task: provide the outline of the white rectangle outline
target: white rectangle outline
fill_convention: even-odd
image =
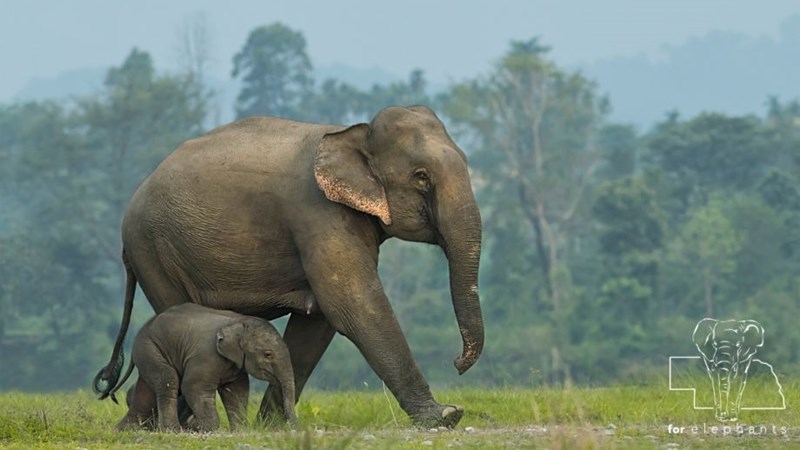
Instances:
[[[668,365],[669,387],[669,391],[692,391],[693,403],[693,408],[696,410],[707,410],[714,409],[714,407],[698,407],[696,404],[696,388],[672,388],[672,359],[700,359],[700,356],[670,356]],[[783,407],[747,407],[743,406],[738,409],[742,410],[786,410],[785,404]]]

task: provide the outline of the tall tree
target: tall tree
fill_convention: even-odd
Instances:
[[[407,81],[398,81],[386,85],[374,84],[368,91],[363,91],[349,84],[333,79],[328,79],[324,81],[317,92],[307,98],[303,108],[304,114],[302,118],[306,120],[330,123],[351,123],[361,121],[369,121],[377,112],[386,107],[394,105],[403,106],[430,104],[431,100],[426,91],[427,82],[421,70],[415,70],[410,73]]]
[[[183,72],[189,76],[193,77],[196,82],[203,84],[205,80],[206,73],[211,62],[211,33],[206,16],[202,13],[196,13],[186,18],[178,31],[178,41],[176,51],[179,62]]]
[[[112,337],[119,320],[119,304],[112,299],[121,299],[119,223],[133,190],[164,156],[181,141],[200,133],[205,116],[205,95],[202,88],[185,76],[158,76],[147,53],[134,49],[120,66],[108,70],[104,90],[67,106],[49,102],[24,104],[0,109],[0,159],[14,167],[8,178],[0,179],[0,198],[10,197],[17,207],[6,230],[0,232],[0,279],[13,280],[0,286],[0,306],[11,322],[0,322],[0,354],[16,357],[15,372],[0,363],[0,384],[19,388],[45,384],[54,389],[85,383],[91,369],[102,363],[100,359]]]
[[[116,227],[104,226],[118,221],[132,192],[145,176],[182,140],[200,134],[206,116],[207,94],[194,77],[156,75],[150,54],[134,48],[120,67],[108,69],[103,95],[79,101],[75,119],[85,126],[87,146],[83,151],[91,153],[86,160],[85,170],[92,171],[102,167],[108,184],[102,198],[110,207],[89,211],[77,205],[86,215],[86,223],[106,250],[107,257],[116,260],[118,256]]]
[[[565,249],[578,226],[576,219],[585,206],[584,197],[600,155],[597,145],[597,132],[608,110],[606,100],[597,93],[596,85],[578,73],[569,73],[559,68],[546,57],[547,49],[535,39],[512,43],[510,51],[504,56],[488,79],[463,83],[454,87],[447,102],[446,112],[453,120],[470,128],[466,133],[477,138],[481,151],[474,160],[481,175],[487,178],[485,189],[492,191],[491,198],[514,199],[506,202],[527,226],[533,239],[539,266],[545,284],[553,319],[562,326],[570,306],[565,304],[570,276],[565,261]],[[568,365],[559,363],[568,336],[561,336],[553,351],[554,365],[561,365],[565,378],[569,378]],[[508,214],[509,210],[504,208],[501,214]],[[556,332],[564,328],[556,325]]]
[[[688,222],[684,225],[680,232],[680,239],[673,242],[673,253],[681,263],[688,265],[692,273],[699,274],[702,284],[704,310],[706,317],[715,317],[714,292],[722,276],[732,273],[735,269],[736,261],[734,257],[741,247],[743,237],[726,216],[723,210],[722,200],[716,197],[712,197],[708,204],[693,211]]]
[[[774,161],[775,151],[766,129],[759,118],[753,116],[731,117],[716,113],[705,113],[683,122],[674,114],[665,121],[657,125],[647,138],[648,150],[647,161],[666,174],[671,195],[680,202],[676,217],[681,218],[694,206],[701,207],[705,204],[713,191],[723,189],[729,192],[753,188]]]
[[[583,316],[590,319],[573,324],[578,334],[576,364],[595,377],[615,376],[626,367],[613,361],[637,358],[641,361],[652,354],[653,343],[647,339],[646,330],[651,330],[660,312],[654,307],[658,304],[659,252],[664,242],[665,234],[664,215],[656,201],[655,194],[640,176],[602,182],[595,191],[595,200],[592,207],[592,218],[597,230],[599,264],[595,270],[600,276],[595,285],[588,288],[595,294],[583,297],[580,309],[588,313]],[[615,336],[613,345],[597,344],[608,336]],[[599,366],[605,374],[596,373]]]
[[[312,66],[306,51],[306,42],[303,34],[280,23],[274,23],[270,25],[258,27],[250,33],[244,46],[233,58],[234,67],[232,73],[233,78],[241,78],[242,86],[235,106],[237,119],[253,115],[272,115],[291,118],[298,118],[303,114],[298,108],[310,94],[313,87]]]

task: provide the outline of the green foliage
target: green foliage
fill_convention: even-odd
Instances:
[[[232,77],[242,79],[242,88],[237,98],[236,109],[237,119],[255,115],[272,115],[290,118],[297,118],[302,114],[298,107],[310,93],[313,83],[311,62],[306,52],[306,42],[302,33],[293,30],[281,23],[274,23],[267,26],[261,26],[251,31],[244,46],[234,57]]]
[[[609,256],[622,255],[637,251],[642,252],[651,252],[663,246],[665,227],[663,214],[655,200],[655,195],[642,178],[637,177],[611,182],[606,182],[598,186],[592,210],[593,217],[598,221],[601,228],[599,235],[600,251]]]
[[[731,258],[739,250],[742,238],[724,214],[718,201],[711,201],[708,205],[695,211],[681,231],[681,237],[680,241],[681,247],[678,251],[682,252],[687,259],[694,261],[702,268],[708,268],[717,273],[724,274],[733,271],[735,262]]]
[[[769,99],[764,117],[705,113],[687,119],[671,114],[644,134],[625,124],[608,123],[609,101],[591,79],[558,66],[538,39],[513,42],[488,73],[431,93],[423,69],[411,71],[407,80],[360,89],[334,78],[316,85],[303,34],[278,23],[254,29],[233,61],[233,75],[243,83],[236,105],[238,115],[273,114],[297,119],[344,124],[366,121],[389,104],[433,104],[467,157],[484,224],[480,288],[487,340],[480,362],[460,378],[451,363],[461,350],[461,340],[452,310],[446,259],[438,248],[392,240],[382,246],[379,268],[384,286],[414,354],[432,386],[538,386],[627,382],[637,384],[665,377],[664,362],[669,355],[695,355],[690,332],[703,316],[759,320],[766,328],[766,344],[757,354],[785,373],[800,366],[800,332],[794,324],[800,281],[800,102]],[[109,68],[102,91],[64,104],[46,101],[0,105],[0,389],[51,390],[84,386],[109,355],[120,320],[122,292],[119,223],[132,191],[179,142],[204,132],[210,98],[200,72],[174,75],[159,74],[147,52],[134,48],[118,67]],[[480,404],[482,397],[498,403],[484,405],[487,416],[466,416],[469,424],[513,423],[512,413],[529,407],[534,421],[615,421],[608,411],[638,410],[637,423],[661,423],[665,414],[615,403],[593,391],[537,397],[513,391],[498,396],[465,393],[463,403]],[[385,396],[362,391],[345,400],[319,400],[304,395],[303,414],[320,418],[314,426],[405,427],[405,415],[385,409]],[[350,341],[337,337],[310,381],[316,388],[380,389],[383,385]],[[0,431],[60,442],[65,439],[33,412]],[[151,314],[144,298],[139,296],[133,330]],[[643,405],[649,397],[666,406],[670,400],[644,390],[629,402]],[[334,439],[320,438],[323,445],[350,445],[352,428]],[[306,446],[306,435],[298,435],[274,445]],[[585,407],[596,397],[614,407]],[[85,418],[88,406],[64,412]],[[356,403],[372,405],[343,417]],[[546,442],[562,445],[570,439],[552,436]],[[167,437],[143,441],[156,447]],[[103,436],[125,446],[124,438]],[[496,412],[501,402],[509,405],[506,412]]]
[[[770,137],[761,120],[755,116],[739,117],[729,117],[716,113],[705,113],[684,123],[673,117],[658,125],[650,135],[648,141],[649,152],[647,156],[653,165],[669,175],[673,193],[681,202],[684,212],[695,205],[705,203],[710,193],[716,189],[731,192],[750,189],[757,184],[775,157]]]
[[[349,84],[333,79],[328,79],[324,81],[316,92],[306,98],[302,108],[303,112],[302,116],[304,120],[326,123],[342,124],[358,122],[369,122],[376,113],[385,107],[391,105],[420,105],[430,103],[426,90],[427,83],[421,70],[414,70],[410,74],[407,82],[395,82],[388,85],[373,85],[369,90],[363,91]]]
[[[493,301],[502,302],[495,310],[506,309],[513,311],[515,325],[519,327],[538,325],[550,330],[550,346],[537,349],[541,353],[537,360],[550,359],[549,368],[565,372],[554,379],[569,379],[569,358],[570,334],[566,332],[568,318],[579,302],[569,261],[579,255],[575,244],[589,231],[583,220],[587,214],[587,193],[601,153],[595,144],[607,110],[607,102],[597,91],[595,84],[577,72],[566,72],[546,57],[547,49],[534,39],[523,42],[512,42],[510,49],[487,78],[469,81],[457,85],[440,98],[445,112],[455,124],[456,136],[463,136],[467,147],[473,146],[471,166],[476,174],[478,195],[487,226],[488,273],[494,283],[487,291]],[[545,287],[542,291],[531,289],[534,281]],[[523,378],[525,367],[520,364],[515,372]]]
[[[0,110],[2,156],[10,160],[14,170],[0,182],[0,196],[17,206],[0,233],[0,279],[11,280],[0,288],[0,342],[4,363],[0,365],[0,387],[55,389],[87,383],[92,368],[100,366],[119,320],[121,297],[119,223],[128,200],[135,187],[177,143],[200,132],[205,115],[205,95],[202,88],[185,77],[157,76],[149,54],[134,49],[120,67],[109,69],[104,90],[93,97],[78,100],[73,106],[45,102],[16,105]]]

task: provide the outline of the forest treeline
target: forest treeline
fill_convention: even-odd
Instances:
[[[238,118],[261,113],[309,121],[346,124],[368,120],[385,105],[432,105],[467,156],[484,224],[480,287],[487,337],[483,358],[467,374],[458,378],[451,362],[462,346],[449,297],[447,265],[439,249],[421,244],[390,241],[381,248],[380,266],[383,282],[419,364],[433,385],[508,385],[642,383],[665,378],[669,355],[697,355],[690,338],[696,322],[705,317],[759,320],[767,332],[758,356],[772,363],[780,377],[800,367],[800,327],[800,119],[800,103],[795,99],[766,98],[762,114],[739,116],[710,112],[687,118],[665,110],[663,120],[646,131],[607,119],[613,102],[593,80],[557,65],[538,39],[511,42],[489,72],[431,93],[423,69],[410,72],[406,81],[361,89],[337,79],[317,80],[302,33],[278,23],[254,29],[232,60],[231,74],[242,86],[234,107]],[[133,49],[118,66],[109,68],[101,91],[75,100],[0,103],[0,389],[46,390],[84,388],[110,354],[122,314],[121,219],[131,193],[178,143],[214,127],[214,94],[203,81],[209,64],[202,49],[190,46],[184,71],[161,74],[146,51]],[[381,386],[353,345],[338,336],[310,381],[318,388]],[[134,332],[152,312],[141,294],[137,299]]]

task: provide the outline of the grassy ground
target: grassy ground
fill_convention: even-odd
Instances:
[[[740,422],[727,428],[715,420],[711,411],[692,409],[691,392],[669,392],[666,386],[638,387],[551,389],[452,390],[435,392],[439,401],[463,405],[467,411],[456,429],[415,430],[390,394],[379,391],[359,392],[305,392],[298,407],[302,430],[263,430],[253,425],[243,432],[229,433],[225,422],[221,431],[208,434],[184,433],[114,432],[113,426],[125,412],[125,407],[94,399],[91,393],[83,391],[55,394],[0,393],[0,446],[7,448],[113,449],[126,448],[176,448],[187,449],[232,448],[242,450],[274,448],[389,448],[412,449],[443,448],[538,448],[561,449],[629,448],[800,448],[800,411],[794,408],[800,400],[800,384],[784,385],[787,409],[780,411],[741,411]],[[260,398],[252,397],[249,414],[254,417]]]

